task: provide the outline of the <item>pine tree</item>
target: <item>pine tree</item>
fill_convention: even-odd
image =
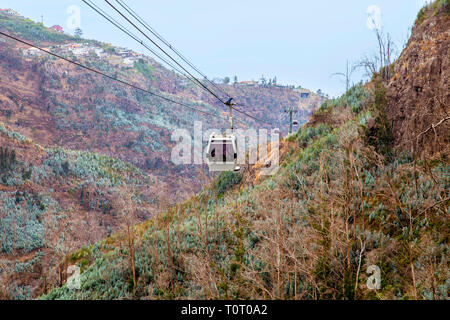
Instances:
[[[82,34],[83,36],[83,32],[80,28],[76,28],[75,31],[75,36],[79,38],[81,38]]]

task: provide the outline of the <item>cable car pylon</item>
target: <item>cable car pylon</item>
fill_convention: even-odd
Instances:
[[[288,107],[290,108],[286,108],[284,112],[289,113],[289,135],[292,134],[293,128],[293,126],[297,127],[299,123],[298,122],[297,115],[295,119],[293,118],[293,114],[298,114],[298,109],[294,107]]]

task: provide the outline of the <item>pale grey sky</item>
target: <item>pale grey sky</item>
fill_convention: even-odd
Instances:
[[[319,88],[333,96],[343,93],[344,86],[339,79],[330,77],[333,72],[344,72],[346,60],[354,63],[364,54],[375,50],[376,42],[372,31],[367,27],[368,7],[379,8],[381,26],[392,35],[400,49],[405,44],[409,30],[425,0],[325,0],[319,1],[287,0],[229,0],[225,1],[209,0],[172,0],[158,1],[124,0],[210,78],[238,75],[239,80],[257,80],[263,75],[267,78],[276,76],[281,83],[299,85],[315,91]],[[74,5],[80,8],[81,26],[85,37],[112,43],[146,53],[145,49],[112,26],[79,0],[0,0],[0,8],[11,8],[38,22],[43,14],[44,24],[48,26],[59,24],[67,30],[70,25],[68,9]],[[97,4],[112,12],[104,1],[94,0]],[[353,80],[357,82],[361,75],[355,75]]]

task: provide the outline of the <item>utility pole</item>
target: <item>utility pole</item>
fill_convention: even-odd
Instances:
[[[298,109],[293,107],[288,107],[290,108],[286,108],[285,111],[287,113],[289,113],[289,134],[292,134],[293,120],[293,113],[298,113]]]
[[[346,66],[346,70],[345,74],[343,73],[334,73],[330,76],[332,77],[335,76],[339,76],[345,79],[346,89],[346,93],[350,88],[351,77],[354,71],[354,68],[350,68],[349,66],[349,62],[347,59]]]

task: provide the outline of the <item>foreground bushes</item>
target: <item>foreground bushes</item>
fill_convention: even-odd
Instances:
[[[213,185],[188,202],[178,205],[135,229],[136,246],[133,252],[137,280],[134,286],[126,234],[119,234],[93,246],[90,265],[81,275],[82,287],[81,291],[72,291],[63,286],[52,291],[43,299],[134,299],[138,298],[249,299],[448,299],[449,282],[448,259],[449,165],[447,157],[439,155],[431,159],[414,160],[409,154],[395,153],[395,157],[384,157],[366,143],[361,125],[368,111],[361,109],[360,114],[337,127],[325,125],[302,129],[295,137],[299,146],[276,175],[255,186],[236,190],[231,187],[239,183],[240,177],[233,173],[221,174]],[[370,291],[365,284],[368,278],[366,271],[370,265],[377,265],[381,270],[381,290]],[[348,108],[344,104],[333,108]]]

